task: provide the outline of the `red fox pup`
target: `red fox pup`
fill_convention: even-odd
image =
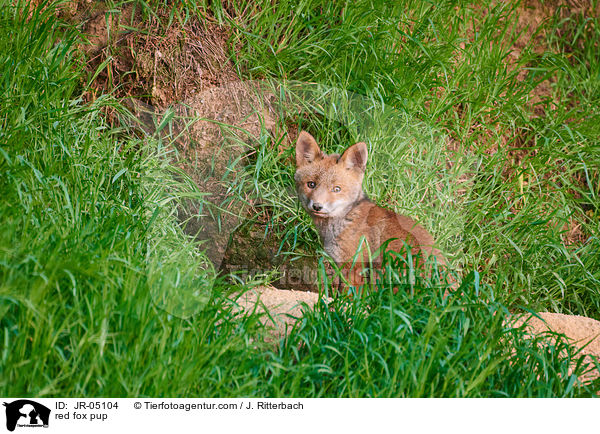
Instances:
[[[364,253],[368,245],[370,252],[375,252],[386,240],[395,239],[388,244],[387,249],[399,252],[404,249],[405,243],[410,246],[412,255],[435,255],[439,264],[445,265],[446,261],[438,250],[434,248],[434,239],[425,229],[410,218],[380,207],[373,203],[363,192],[362,185],[368,155],[366,143],[360,142],[350,146],[342,155],[336,154],[327,155],[322,152],[314,139],[309,133],[302,131],[299,135],[296,145],[296,161],[297,169],[294,177],[300,202],[311,217],[320,235],[325,251],[345,273],[352,286],[359,286],[365,282],[360,273],[369,260],[368,253]],[[354,267],[351,266],[363,238],[363,255],[356,257]],[[373,263],[377,268],[381,263],[381,255],[377,258],[372,258]]]

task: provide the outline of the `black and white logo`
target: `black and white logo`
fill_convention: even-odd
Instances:
[[[6,426],[9,431],[14,431],[16,427],[25,428],[48,427],[50,414],[50,409],[34,401],[24,399],[2,404],[6,407]]]

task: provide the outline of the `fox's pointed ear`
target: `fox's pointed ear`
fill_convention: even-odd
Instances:
[[[366,168],[366,164],[368,155],[367,145],[363,142],[359,142],[349,147],[341,156],[338,161],[343,164],[344,164],[347,169],[351,169],[354,168],[364,172]]]
[[[298,137],[296,145],[296,162],[297,168],[299,168],[314,161],[322,158],[322,154],[320,149],[316,141],[311,134],[305,131],[301,131]]]

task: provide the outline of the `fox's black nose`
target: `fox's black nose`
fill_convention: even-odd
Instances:
[[[322,210],[323,206],[321,204],[317,203],[313,203],[312,207],[314,211],[315,211],[319,212],[318,211]]]

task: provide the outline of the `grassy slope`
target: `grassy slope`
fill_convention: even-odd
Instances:
[[[567,374],[570,359],[557,356],[561,347],[540,347],[501,325],[506,309],[492,298],[490,287],[468,279],[463,286],[464,296],[445,302],[437,291],[421,289],[395,296],[384,288],[366,300],[338,300],[331,309],[320,305],[279,349],[257,347],[257,316],[232,319],[217,287],[202,314],[185,319],[171,317],[154,303],[152,288],[158,272],[170,277],[179,271],[195,283],[205,278],[205,261],[179,230],[171,211],[180,193],[195,193],[175,182],[160,143],[152,138],[137,139],[133,132],[109,127],[102,116],[104,106],[119,107],[107,95],[90,104],[80,99],[84,77],[72,47],[78,35],[53,20],[53,10],[36,11],[28,21],[23,12],[2,3],[0,122],[2,179],[0,257],[1,394],[16,396],[82,395],[87,396],[186,396],[574,396],[595,390],[575,387],[575,376]],[[432,97],[427,111],[423,108],[438,68],[451,68],[451,48],[460,34],[456,29],[441,33],[435,23],[449,17],[451,8],[432,11],[410,8],[416,34],[403,39],[408,54],[404,58],[384,50],[397,35],[392,32],[393,12],[383,8],[370,12],[361,6],[333,11],[310,2],[293,9],[291,3],[265,13],[253,12],[252,43],[246,42],[239,61],[259,67],[258,74],[292,75],[294,79],[318,79],[370,95],[377,94],[423,120],[436,120],[468,142],[470,129]],[[527,301],[551,302],[577,312],[597,312],[592,281],[582,270],[598,277],[597,260],[565,248],[558,235],[532,223],[548,203],[533,192],[514,198],[515,186],[497,174],[502,158],[481,156],[483,170],[465,211],[469,216],[465,240],[466,256],[477,266],[493,253],[508,260],[496,264],[498,274],[526,289],[517,293]],[[482,99],[470,98],[469,79],[457,75],[444,88],[458,91],[445,104],[476,100],[468,112],[477,113],[490,90],[481,85]],[[494,97],[506,104],[497,114],[508,129],[522,108],[517,96],[504,98]],[[549,251],[561,256],[550,269],[542,260],[532,263],[518,258],[513,245],[527,252],[528,257],[545,258]],[[544,287],[556,288],[555,272],[564,281],[582,286],[558,296]],[[563,178],[583,165],[595,171],[582,147]],[[566,128],[556,113],[556,126],[549,121],[533,130],[560,133]],[[589,122],[572,136],[593,141],[594,125]],[[516,219],[507,212],[518,198],[528,205]],[[558,205],[578,205],[564,187],[558,195]],[[435,30],[438,36],[430,51],[423,41]],[[273,15],[281,23],[282,34],[273,31]],[[490,272],[483,277],[494,284],[498,277]],[[480,74],[494,74],[483,63]],[[515,353],[507,350],[514,336]],[[381,27],[373,33],[374,16]],[[536,182],[552,182],[540,175]],[[161,270],[154,266],[159,253]]]
[[[442,181],[468,174],[468,199],[460,202],[461,211],[438,216],[428,225],[443,240],[443,227],[457,225],[463,229],[458,247],[463,247],[467,269],[481,270],[484,280],[497,286],[496,295],[510,305],[519,304],[538,310],[552,310],[600,317],[600,273],[598,199],[600,173],[598,111],[599,94],[598,19],[574,15],[567,19],[550,21],[545,25],[549,49],[537,55],[533,38],[509,68],[510,53],[518,36],[515,26],[518,16],[517,5],[504,3],[489,7],[489,14],[483,15],[484,8],[458,7],[456,2],[393,2],[360,2],[331,4],[315,1],[298,3],[283,1],[272,7],[236,2],[245,19],[236,16],[235,46],[241,49],[236,57],[242,75],[322,82],[361,94],[376,104],[379,100],[447,135],[459,172],[441,175]],[[373,139],[368,191],[376,198],[404,212],[417,214],[427,223],[428,214],[437,213],[436,206],[411,201],[414,188],[418,189],[428,175],[416,179],[415,172],[435,172],[435,161],[416,161],[392,141],[381,146]],[[335,135],[331,138],[332,127],[326,121],[308,126],[331,148],[338,150],[357,137]],[[546,79],[552,76],[551,94],[534,101],[531,93]],[[565,244],[565,231],[576,224],[581,226],[580,240],[572,245]],[[390,195],[381,174],[387,172],[399,188]],[[403,181],[398,173],[414,162],[418,168]],[[457,245],[446,246],[450,256],[456,255]],[[534,115],[535,106],[543,107],[544,116]],[[430,148],[434,139],[425,140],[418,145]],[[470,164],[470,171],[459,166],[461,162]],[[433,146],[445,147],[443,140]]]
[[[13,11],[4,4],[2,8],[2,96],[2,199],[0,211],[2,218],[0,274],[2,307],[2,395],[180,395],[198,393],[214,395],[250,393],[256,380],[245,363],[247,344],[246,329],[252,330],[252,321],[234,323],[226,321],[228,314],[212,306],[191,321],[173,319],[155,306],[148,286],[154,275],[146,270],[146,258],[154,264],[148,245],[162,247],[165,276],[175,271],[173,263],[193,260],[193,246],[186,244],[170,213],[172,197],[161,195],[162,184],[172,178],[155,140],[123,139],[128,131],[113,130],[103,121],[102,108],[114,104],[108,97],[86,105],[80,99],[82,72],[71,50],[76,34],[59,30],[50,9],[41,14],[38,10],[27,23],[21,11]],[[156,209],[160,210],[151,228],[148,224]],[[197,268],[202,263],[199,259],[192,265]],[[216,321],[225,322],[217,330]]]

